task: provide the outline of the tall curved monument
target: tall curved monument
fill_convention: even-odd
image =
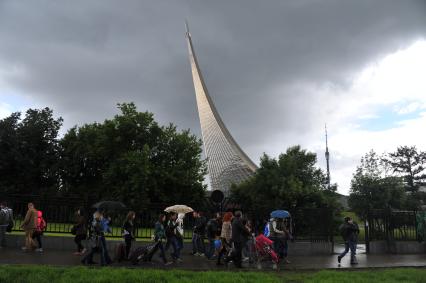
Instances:
[[[207,90],[194,50],[190,33],[186,25],[186,36],[193,79],[200,122],[205,153],[207,157],[207,165],[211,183],[212,190],[221,190],[226,195],[228,195],[231,184],[234,183],[238,184],[254,174],[257,167],[243,151],[233,138],[223,122]]]

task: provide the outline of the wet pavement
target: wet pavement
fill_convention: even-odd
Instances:
[[[426,267],[426,254],[412,255],[368,255],[360,252],[357,256],[359,265],[350,265],[350,258],[349,253],[342,261],[340,266],[337,262],[337,255],[293,256],[289,255],[290,264],[280,263],[280,270],[308,270],[331,269],[351,269],[368,268],[401,267]],[[27,264],[69,266],[76,266],[81,265],[80,261],[81,257],[75,256],[69,251],[47,250],[42,253],[31,252],[27,253],[17,249],[4,248],[0,250],[0,264]],[[144,263],[134,266],[127,262],[121,263],[115,263],[111,266],[121,267],[162,268],[174,268],[190,270],[225,270],[234,269],[231,263],[229,267],[223,266],[216,266],[216,262],[202,257],[190,255],[188,250],[184,250],[182,256],[183,261],[178,263],[174,263],[166,267],[162,263],[158,255],[155,255],[152,262]],[[272,266],[270,262],[265,262],[261,265],[263,270],[272,270]],[[242,266],[251,269],[257,269],[257,265],[246,262]],[[99,255],[96,255],[94,260],[99,262]],[[343,247],[336,247],[336,252],[340,251]],[[359,251],[362,251],[362,246]]]

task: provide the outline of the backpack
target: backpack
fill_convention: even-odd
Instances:
[[[270,222],[267,222],[264,228],[263,234],[265,237],[269,237],[270,235]]]
[[[171,237],[175,235],[175,232],[174,231],[176,227],[174,223],[173,225],[173,222],[169,220],[169,221],[166,226],[165,229],[165,233],[167,238]]]
[[[9,214],[7,210],[5,209],[1,209],[0,212],[0,225],[4,225],[9,224]]]
[[[216,220],[214,219],[210,219],[207,223],[207,229],[206,227],[207,235],[208,237],[212,237],[212,238],[216,236],[218,229],[218,225]]]
[[[47,224],[43,217],[38,217],[37,224],[37,230],[38,232],[42,232],[46,230],[47,226]]]

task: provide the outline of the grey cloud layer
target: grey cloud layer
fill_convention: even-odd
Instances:
[[[112,117],[117,102],[135,101],[141,110],[153,111],[162,123],[172,121],[181,128],[190,128],[199,135],[199,127],[194,94],[184,38],[184,19],[188,18],[196,50],[209,90],[230,130],[256,162],[262,151],[272,151],[267,147],[272,143],[286,145],[295,143],[307,136],[306,132],[321,131],[328,114],[325,100],[311,104],[315,99],[315,92],[304,91],[303,85],[317,86],[327,83],[344,89],[352,77],[370,62],[410,44],[417,39],[426,37],[426,1],[420,1],[208,1],[0,1],[0,67],[9,73],[4,79],[21,93],[53,108],[66,119],[66,126]],[[282,142],[273,141],[282,137]]]

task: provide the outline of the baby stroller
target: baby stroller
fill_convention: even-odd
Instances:
[[[262,268],[261,262],[263,261],[267,261],[271,260],[273,264],[273,269],[278,269],[279,265],[279,258],[275,251],[274,251],[272,247],[273,241],[266,237],[262,234],[261,234],[254,239],[255,252],[257,268],[260,269]]]

